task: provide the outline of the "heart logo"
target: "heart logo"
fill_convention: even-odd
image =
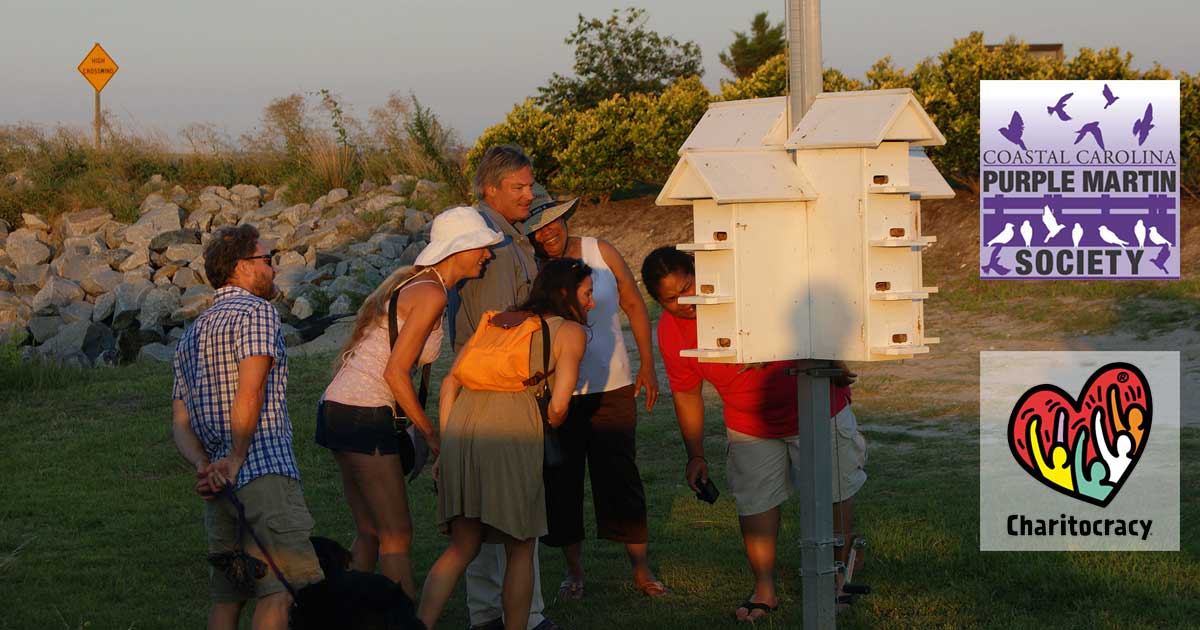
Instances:
[[[1009,422],[1008,443],[1014,458],[1025,471],[1044,485],[1075,499],[1103,507],[1113,500],[1138,463],[1149,436],[1152,417],[1151,393],[1148,381],[1138,368],[1128,363],[1110,363],[1091,374],[1076,399],[1054,384],[1041,384],[1027,390],[1014,406]]]

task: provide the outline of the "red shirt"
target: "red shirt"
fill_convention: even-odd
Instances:
[[[764,367],[747,369],[741,364],[700,362],[695,358],[679,356],[680,350],[697,348],[697,327],[695,320],[676,318],[663,311],[657,327],[657,337],[672,391],[690,391],[706,380],[715,387],[723,402],[724,419],[727,427],[738,432],[762,438],[781,438],[798,434],[798,415],[797,378],[787,372],[796,366],[795,360],[766,363]],[[850,403],[850,388],[831,385],[831,416],[835,415]]]

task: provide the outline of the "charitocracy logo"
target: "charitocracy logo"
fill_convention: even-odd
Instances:
[[[981,353],[980,444],[980,542],[982,550],[1177,550],[1179,538],[1179,387],[1178,352],[987,352]]]

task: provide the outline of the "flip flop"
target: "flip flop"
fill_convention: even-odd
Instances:
[[[738,618],[739,621],[747,621],[752,623],[765,617],[779,608],[778,604],[773,607],[761,602],[754,602],[748,599],[738,606],[738,610],[743,608],[747,610],[747,619]],[[764,614],[756,617],[750,616],[756,610],[762,611]],[[735,619],[736,617],[736,610],[735,608]]]
[[[584,583],[581,581],[576,581],[569,577],[563,580],[560,584],[557,598],[560,600],[581,600],[584,594]]]
[[[654,579],[641,584],[634,584],[635,589],[641,592],[645,596],[653,598],[660,597],[669,594],[671,591],[664,583],[657,579]]]

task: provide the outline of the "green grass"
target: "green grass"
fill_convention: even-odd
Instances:
[[[201,503],[191,491],[191,473],[176,453],[169,434],[170,369],[144,364],[119,369],[56,373],[0,385],[0,622],[0,628],[201,628],[207,610],[204,534]],[[1186,429],[1183,440],[1182,552],[1176,553],[979,553],[977,416],[900,413],[860,389],[860,422],[869,443],[868,482],[857,497],[857,529],[871,541],[862,580],[875,590],[838,619],[843,628],[1185,628],[1200,618],[1200,544],[1190,536],[1200,520],[1198,493],[1200,430]],[[639,458],[650,504],[651,563],[675,593],[655,602],[633,592],[622,548],[613,543],[589,541],[585,547],[587,594],[583,601],[548,605],[549,616],[569,628],[737,628],[732,609],[750,591],[751,577],[743,554],[732,501],[726,492],[714,507],[697,501],[681,480],[685,458],[668,397],[639,419]],[[315,401],[330,377],[327,358],[292,359],[289,402],[295,429],[295,447],[317,533],[348,543],[354,530],[331,456],[313,443]],[[795,500],[786,504],[779,557],[781,608],[760,627],[797,628],[802,623]],[[414,570],[422,577],[447,541],[434,529],[434,495],[427,475],[411,490],[415,527]],[[710,409],[706,440],[718,487],[728,489],[722,464],[723,432],[715,404]],[[557,551],[542,547],[543,590],[551,601],[564,566]],[[461,586],[439,628],[466,627]]]

